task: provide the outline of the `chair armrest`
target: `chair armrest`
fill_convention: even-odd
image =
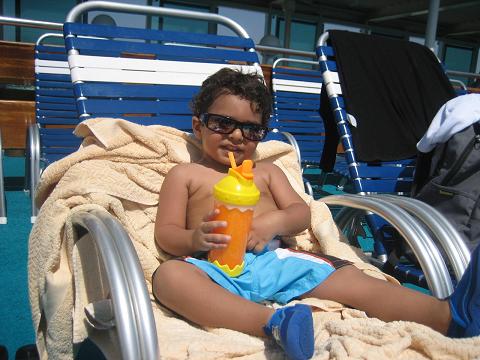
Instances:
[[[402,235],[412,249],[419,262],[424,273],[428,284],[434,296],[438,298],[445,298],[452,293],[453,287],[451,279],[446,265],[438,249],[426,229],[416,218],[412,216],[405,210],[399,206],[383,199],[366,196],[346,194],[348,195],[334,195],[325,197],[320,199],[328,205],[338,205],[372,212],[384,218],[391,223],[394,228]],[[350,214],[354,214],[353,210]]]
[[[293,147],[297,157],[298,162],[303,173],[301,161],[301,155],[299,146],[295,138],[291,133],[279,131],[278,129],[273,129],[269,134],[267,139],[272,140],[284,141],[285,138],[289,144]],[[302,178],[304,184],[305,190],[307,194],[313,197],[314,193],[310,182],[306,178]]]
[[[453,226],[444,215],[428,204],[413,198],[398,196],[390,194],[384,194],[380,195],[369,195],[371,196],[389,201],[403,208],[422,222],[430,230],[444,250],[452,266],[456,279],[459,281],[470,261],[470,252],[458,231]]]
[[[273,137],[278,137],[286,139],[288,143],[293,146],[294,149],[296,153],[298,161],[300,165],[300,168],[302,168],[301,164],[302,164],[301,154],[299,146],[293,134],[290,133],[285,131],[281,131],[275,128],[272,132]]]
[[[148,359],[155,360],[159,359],[158,339],[149,295],[145,283],[143,272],[138,258],[130,238],[119,222],[108,213],[99,210],[88,212],[84,211],[73,214],[72,221],[76,229],[81,228],[88,232],[94,242],[104,267],[111,293],[111,300],[113,305],[114,319],[120,344],[120,350],[123,359]]]

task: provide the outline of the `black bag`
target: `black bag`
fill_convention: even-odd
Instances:
[[[477,122],[452,136],[446,143],[439,145],[428,154],[421,154],[418,159],[415,174],[415,178],[412,193],[416,198],[429,204],[441,212],[450,221],[463,237],[471,252],[480,242],[480,122]]]

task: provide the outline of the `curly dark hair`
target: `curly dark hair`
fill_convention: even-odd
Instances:
[[[233,70],[229,68],[223,68],[207,78],[202,84],[200,90],[191,103],[191,107],[195,116],[199,116],[204,113],[208,112],[209,108],[218,97],[222,95],[234,95],[246,100],[250,101],[253,112],[260,114],[262,119],[262,125],[267,126],[271,113],[272,102],[269,90],[265,84],[262,76],[257,73],[242,73],[241,70]]]

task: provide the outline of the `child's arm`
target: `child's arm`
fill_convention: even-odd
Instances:
[[[206,214],[201,224],[195,229],[186,229],[187,206],[189,197],[188,185],[189,187],[189,172],[188,165],[178,165],[169,171],[163,182],[159,197],[159,201],[155,225],[155,239],[158,246],[166,252],[176,256],[184,256],[191,255],[200,251],[208,251],[215,248],[224,248],[230,239],[227,235],[212,234],[211,231],[215,228],[227,226],[224,221],[210,221],[216,215],[214,211]]]
[[[308,228],[310,224],[310,210],[308,206],[292,187],[283,171],[274,164],[268,164],[269,184],[270,191],[277,206],[278,210],[268,212],[260,215],[254,218],[250,235],[248,246],[249,249],[255,251],[261,251],[272,238],[278,235],[294,235]]]

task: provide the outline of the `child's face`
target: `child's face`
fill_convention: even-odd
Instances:
[[[231,134],[223,134],[215,132],[203,124],[200,119],[194,116],[192,120],[192,125],[195,136],[202,141],[203,157],[207,160],[212,160],[223,165],[230,165],[228,154],[229,151],[233,152],[236,161],[239,166],[244,159],[251,159],[259,141],[247,140],[239,128],[235,128]],[[215,114],[225,116],[233,119],[240,123],[247,123],[251,124],[262,125],[261,118],[261,114],[253,112],[250,101],[246,100],[234,95],[220,95],[208,109],[208,114]]]

